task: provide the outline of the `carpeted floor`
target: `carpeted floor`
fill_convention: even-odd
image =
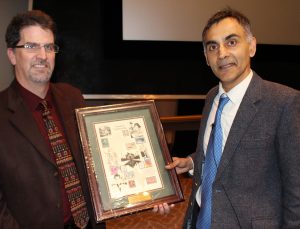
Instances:
[[[106,221],[106,228],[109,229],[142,229],[140,228],[147,229],[161,229],[165,228],[172,229],[178,229],[182,228],[182,225],[189,198],[190,193],[191,189],[191,185],[192,179],[184,175],[179,175],[179,178],[184,196],[185,200],[182,202],[176,204],[169,215],[163,215],[155,214],[150,210],[145,211],[130,215],[124,216],[118,218],[112,219]]]

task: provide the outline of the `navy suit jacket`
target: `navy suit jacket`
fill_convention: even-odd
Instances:
[[[300,92],[285,86],[263,80],[255,73],[244,96],[230,130],[213,186],[212,205],[212,228],[232,229],[239,228],[247,229],[254,228],[265,228],[269,229],[282,228],[300,228]],[[199,133],[197,149],[193,156],[194,162],[194,173],[192,193],[183,228],[193,228],[197,219],[198,205],[195,199],[196,193],[201,183],[200,179],[203,157],[203,139],[207,121],[214,99],[218,92],[218,86],[209,91],[205,104]]]
[[[10,87],[0,93],[0,124],[1,128],[0,135],[0,228],[6,228],[13,229],[17,228],[44,229],[54,229],[63,228],[63,212],[61,200],[60,184],[60,180],[58,176],[58,168],[49,155],[49,149],[45,142],[31,113],[25,105],[23,100],[19,93],[14,81]],[[84,106],[84,100],[79,90],[66,84],[51,84],[50,86],[71,150],[79,175],[92,222],[93,228],[102,228],[105,226],[100,224],[96,225],[93,219],[94,217],[91,204],[83,156],[81,150],[74,109]]]

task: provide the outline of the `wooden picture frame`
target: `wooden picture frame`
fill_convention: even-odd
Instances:
[[[165,138],[162,126],[156,109],[154,101],[142,101],[76,109],[76,116],[78,124],[88,177],[89,184],[95,216],[96,222],[100,222],[112,218],[135,212],[152,208],[156,205],[163,203],[175,203],[183,200],[183,194],[175,170],[166,170],[165,165],[171,162],[171,159]]]

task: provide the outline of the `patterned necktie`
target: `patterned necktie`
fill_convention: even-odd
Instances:
[[[85,228],[88,222],[89,218],[86,205],[76,167],[73,158],[66,140],[60,131],[55,123],[50,111],[48,103],[44,99],[39,105],[42,115],[43,120],[48,133],[48,135],[53,152],[55,156],[56,163],[63,179],[65,188],[70,205],[71,211],[75,224],[80,228]]]
[[[211,211],[212,189],[212,185],[214,181],[217,170],[222,154],[222,139],[223,141],[221,122],[221,117],[222,111],[224,107],[229,100],[229,97],[223,97],[223,93],[220,98],[218,107],[215,118],[214,126],[211,132],[209,143],[207,149],[205,161],[203,171],[203,177],[201,193],[201,206],[197,221],[197,229],[209,229],[211,226]]]

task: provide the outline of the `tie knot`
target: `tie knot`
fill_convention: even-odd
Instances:
[[[38,108],[41,112],[42,111],[43,114],[48,114],[49,112],[50,105],[49,104],[46,100],[44,100],[40,102],[38,106]]]
[[[224,94],[223,93],[220,97],[219,101],[218,110],[221,110],[222,111],[224,107],[228,102],[229,101],[229,97]]]

